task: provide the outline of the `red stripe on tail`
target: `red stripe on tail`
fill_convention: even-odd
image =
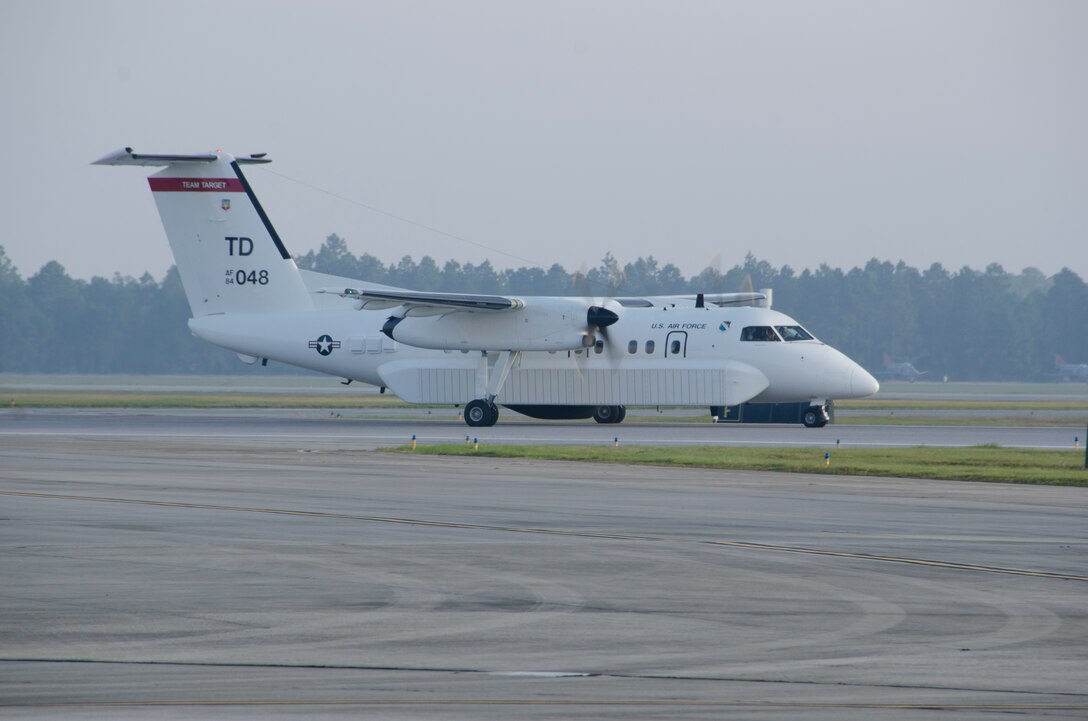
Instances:
[[[148,181],[153,192],[210,192],[214,193],[233,192],[245,192],[242,183],[236,178],[169,178],[149,177]]]

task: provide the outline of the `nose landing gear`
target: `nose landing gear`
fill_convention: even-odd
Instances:
[[[823,404],[809,406],[804,412],[802,416],[802,421],[805,427],[813,428],[817,428],[826,426],[830,419],[826,408]]]
[[[595,408],[593,415],[594,420],[598,423],[603,424],[617,424],[623,421],[626,415],[626,411],[625,406],[599,406]]]

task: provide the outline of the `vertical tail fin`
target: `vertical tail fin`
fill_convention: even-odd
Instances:
[[[194,317],[227,312],[277,312],[308,309],[314,306],[296,265],[269,220],[241,170],[241,164],[271,162],[261,156],[237,159],[227,153],[152,155],[136,154],[129,147],[99,159],[95,164],[120,165],[166,166],[148,179]]]

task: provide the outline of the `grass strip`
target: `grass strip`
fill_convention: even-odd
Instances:
[[[950,410],[1013,411],[1083,411],[1088,417],[1088,405],[1081,401],[1073,400],[1032,399],[1028,400],[1007,399],[1003,400],[938,398],[930,399],[897,399],[876,397],[868,399],[856,399],[835,401],[835,408],[841,410]]]
[[[25,390],[11,388],[0,392],[0,405],[23,407],[308,407],[324,408],[331,405],[366,408],[377,407],[410,407],[407,403],[391,395],[361,394],[334,391],[317,393],[305,391],[288,393],[222,392],[166,390],[161,391],[89,390]],[[836,408],[840,410],[879,411],[911,410],[915,411],[940,410],[1045,412],[1050,411],[1083,411],[1088,419],[1088,405],[1072,401],[1033,400],[1029,401],[974,401],[951,399],[921,400],[873,400],[836,401]],[[709,415],[697,417],[707,421]]]
[[[314,394],[310,393],[280,394],[189,392],[166,391],[161,392],[94,391],[10,391],[0,395],[0,404],[10,408],[190,408],[280,408],[295,409],[360,408],[407,408],[412,406],[391,395]]]
[[[963,448],[922,447],[879,449],[768,448],[705,446],[681,447],[644,446],[540,446],[489,444],[485,443],[476,450],[472,445],[419,443],[414,451],[409,445],[386,449],[391,452],[425,454],[588,462],[841,475],[854,475],[1088,487],[1088,471],[1084,467],[1084,451],[1011,449],[988,445]],[[830,453],[830,464],[826,463],[824,453]]]

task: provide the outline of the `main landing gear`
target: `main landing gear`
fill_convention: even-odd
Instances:
[[[617,424],[622,422],[626,415],[626,411],[625,406],[620,405],[618,406],[599,406],[594,409],[593,417],[596,422],[602,424]]]
[[[477,394],[482,396],[466,404],[464,410],[464,420],[470,427],[489,427],[495,425],[498,418],[498,410],[494,402],[495,397],[499,394],[512,368],[521,358],[521,351],[502,351],[490,361],[486,352],[481,352],[477,373]]]
[[[825,427],[829,421],[829,416],[826,408],[823,404],[809,406],[802,415],[802,421],[805,427],[814,428]]]
[[[476,393],[479,397],[467,403],[464,408],[463,417],[466,424],[471,427],[489,427],[495,425],[499,414],[495,401],[512,369],[520,361],[521,351],[503,351],[489,357],[486,352],[481,351],[476,376],[477,384]],[[614,424],[622,422],[626,415],[626,407],[621,405],[592,407],[594,421],[603,424]],[[587,418],[588,406],[571,406],[566,414],[548,415],[558,410],[563,411],[563,406],[542,406],[544,414],[526,413],[532,417],[555,418]],[[524,407],[510,406],[514,410],[525,413]]]
[[[484,399],[476,399],[465,405],[464,412],[464,419],[467,425],[473,427],[489,427],[495,425],[498,418],[498,410],[494,403]]]

